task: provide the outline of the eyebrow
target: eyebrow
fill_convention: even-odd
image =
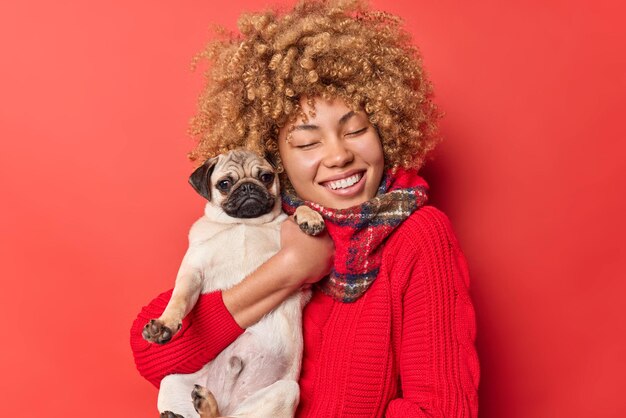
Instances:
[[[307,131],[320,129],[318,125],[310,124],[303,124],[301,125],[294,126],[293,131],[298,131],[303,130]],[[345,114],[339,119],[338,123],[341,125],[345,124],[350,118],[356,115],[356,112],[353,111],[349,111],[349,112]]]

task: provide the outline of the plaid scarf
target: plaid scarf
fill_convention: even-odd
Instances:
[[[291,215],[299,205],[305,204],[320,213],[325,221],[327,230],[335,244],[334,264],[329,277],[318,283],[322,291],[337,300],[346,303],[355,301],[365,292],[377,277],[382,258],[382,250],[384,241],[405,219],[426,202],[428,185],[414,170],[398,169],[385,173],[376,196],[372,199],[359,205],[345,209],[330,209],[315,203],[299,199],[292,189],[283,191],[283,210]]]

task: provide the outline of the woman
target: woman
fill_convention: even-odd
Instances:
[[[305,203],[323,213],[331,239],[304,236],[291,220],[284,223],[281,233],[281,250],[244,281],[229,290],[203,295],[173,340],[164,346],[151,345],[141,338],[141,329],[149,319],[160,316],[172,292],[161,294],[142,310],[131,329],[131,344],[139,372],[156,386],[166,374],[195,372],[296,289],[313,282],[314,295],[304,312],[304,355],[300,380],[301,398],[297,417],[476,417],[477,409],[478,362],[474,346],[474,313],[468,294],[468,275],[465,261],[446,215],[425,204],[426,184],[415,173],[437,141],[435,122],[437,112],[429,97],[430,89],[417,52],[396,17],[371,11],[358,1],[328,2],[304,1],[286,14],[271,12],[241,16],[239,26],[242,36],[212,42],[202,56],[211,62],[207,85],[200,99],[200,111],[192,123],[192,131],[200,140],[190,157],[201,161],[233,147],[246,147],[271,154],[283,170],[284,207],[289,213],[295,205]]]

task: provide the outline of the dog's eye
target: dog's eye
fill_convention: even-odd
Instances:
[[[274,174],[270,173],[264,173],[260,176],[260,180],[264,183],[271,183],[274,179]]]
[[[222,180],[217,183],[217,188],[220,190],[225,191],[229,189],[231,185],[231,184],[230,180]]]

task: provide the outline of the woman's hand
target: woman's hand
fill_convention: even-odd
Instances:
[[[332,240],[326,231],[316,236],[310,236],[301,231],[299,227],[293,219],[292,216],[281,225],[281,248],[280,252],[285,265],[289,272],[289,280],[296,285],[300,286],[317,282],[328,274],[332,266],[332,262],[334,253],[334,245]]]

